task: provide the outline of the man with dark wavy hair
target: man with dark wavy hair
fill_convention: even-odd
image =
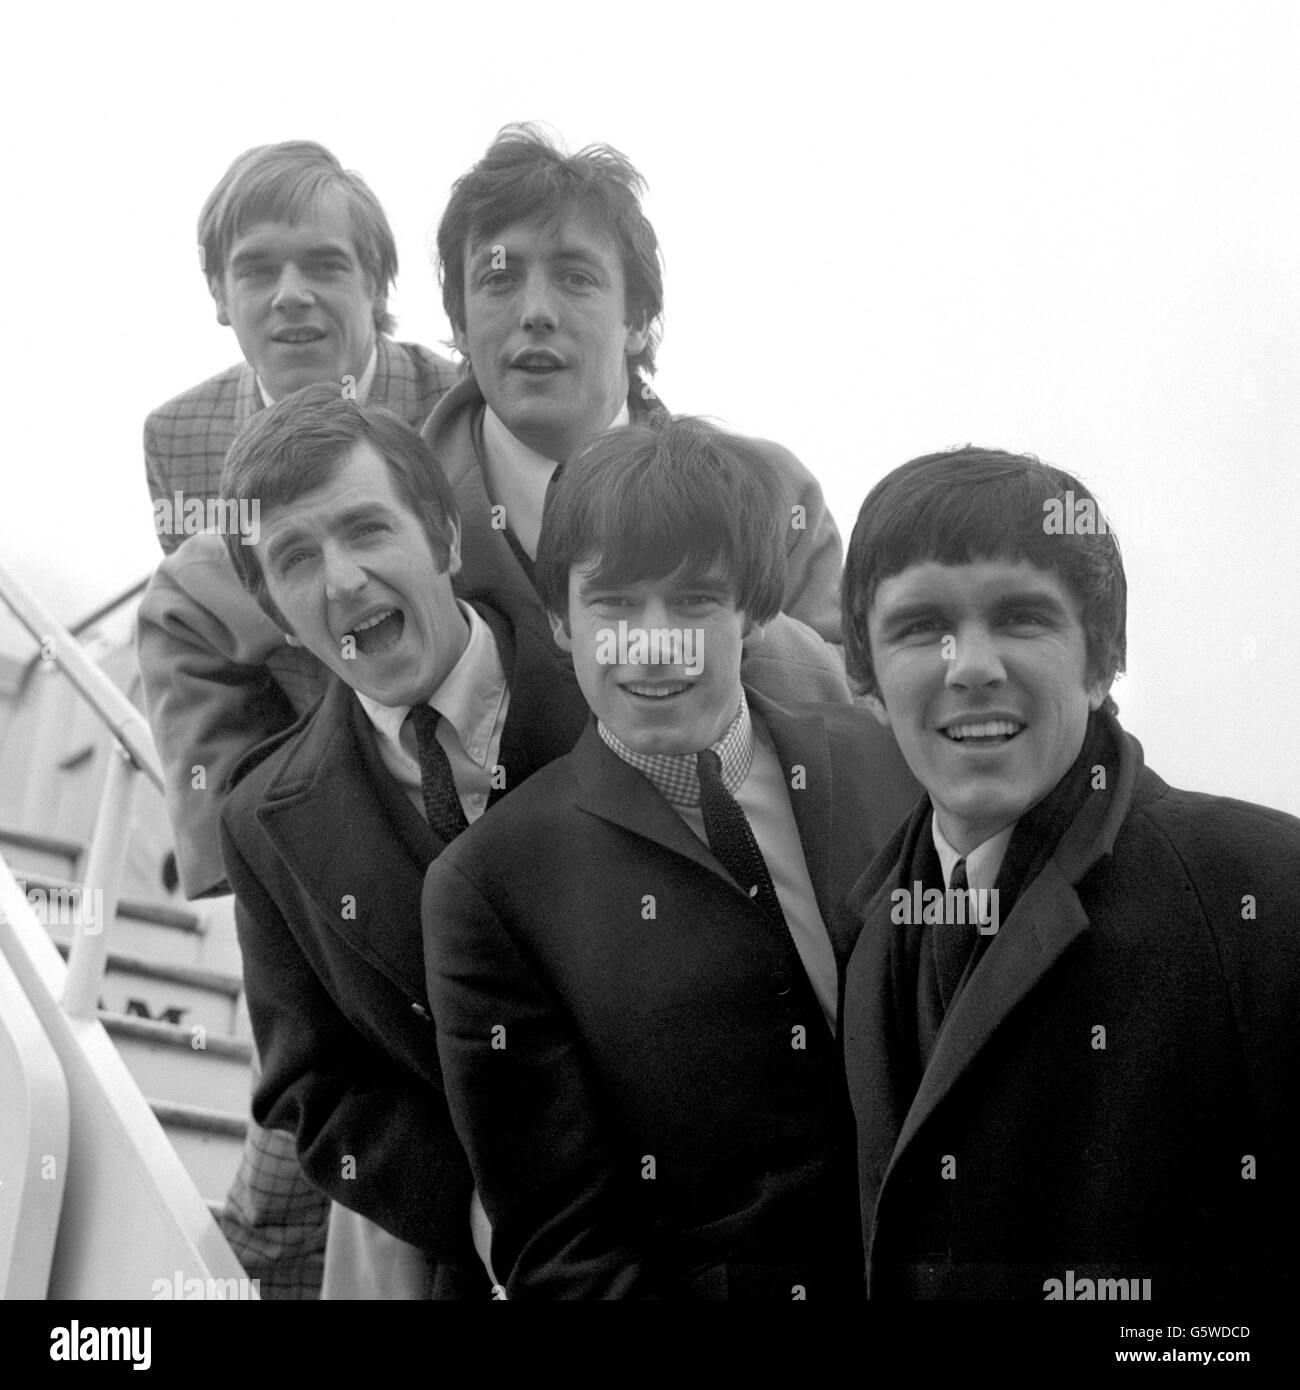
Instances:
[[[845,1063],[857,1121],[861,1210],[872,1298],[1158,1299],[1266,1295],[1293,1281],[1297,1202],[1290,1161],[1300,1065],[1300,821],[1277,810],[1171,788],[1144,764],[1141,745],[1119,725],[1109,688],[1125,663],[1126,582],[1118,545],[1094,497],[1079,479],[1028,456],[971,448],[917,458],[888,474],[865,499],[849,547],[842,600],[849,665],[927,794],[849,896],[862,927],[845,983]]]
[[[468,368],[466,378],[441,402],[424,434],[456,489],[465,528],[464,591],[491,594],[518,620],[545,634],[549,630],[532,576],[545,494],[555,472],[604,430],[645,419],[661,406],[650,384],[662,322],[663,288],[658,239],[640,204],[645,182],[626,156],[604,144],[566,154],[536,125],[504,127],[482,159],[457,181],[437,231],[444,306]],[[838,586],[842,546],[817,481],[787,449],[756,439],[750,445],[773,466],[786,519],[781,540],[786,580],[779,612],[769,626],[758,664],[747,664],[746,675],[774,698],[849,700],[839,652]]]

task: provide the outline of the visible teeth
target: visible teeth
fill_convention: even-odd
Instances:
[[[654,685],[635,683],[630,683],[624,688],[633,693],[657,698],[661,698],[676,694],[688,688],[686,684],[666,685]]]
[[[351,631],[356,632],[363,631],[378,625],[397,611],[390,608],[355,626]]]
[[[1008,720],[992,720],[979,723],[960,724],[947,726],[944,731],[948,736],[955,739],[1012,736],[1019,732],[1025,726]]]

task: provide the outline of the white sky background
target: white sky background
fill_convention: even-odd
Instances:
[[[147,410],[239,357],[232,331],[219,327],[197,264],[194,223],[205,196],[235,154],[254,143],[312,137],[364,174],[386,208],[399,240],[398,336],[436,346],[449,337],[426,247],[451,185],[509,120],[544,119],[573,147],[604,139],[628,153],[650,182],[648,209],[665,251],[667,316],[657,387],[671,409],[706,414],[791,447],[818,476],[846,539],[863,495],[884,472],[916,454],[965,442],[1030,451],[1083,476],[1113,510],[1130,580],[1129,675],[1115,688],[1124,719],[1166,781],[1300,810],[1300,481],[1300,5],[1287,2],[966,3],[614,4],[268,4],[66,6],[5,21],[4,378],[11,383],[0,524],[0,559],[68,621],[141,576],[157,561],[139,437]]]

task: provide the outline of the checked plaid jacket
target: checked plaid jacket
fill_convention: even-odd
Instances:
[[[218,496],[225,455],[240,429],[264,406],[252,366],[242,362],[185,391],[149,414],[144,429],[146,469],[151,499],[171,501],[176,492],[202,499]],[[395,342],[378,335],[376,369],[368,400],[393,411],[418,431],[441,398],[455,385],[461,375],[452,363],[421,345]],[[186,538],[181,533],[162,533],[158,540],[168,554]]]

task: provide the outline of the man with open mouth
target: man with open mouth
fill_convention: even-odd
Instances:
[[[918,458],[887,475],[865,499],[849,548],[842,601],[849,662],[879,720],[891,729],[926,795],[852,892],[849,903],[864,924],[846,974],[845,1061],[857,1123],[862,1229],[872,1298],[1057,1298],[1069,1271],[1088,1282],[1133,1279],[1155,1299],[1271,1295],[1295,1287],[1297,1211],[1292,1135],[1300,1088],[1300,820],[1265,807],[1170,788],[1144,764],[1141,745],[1119,725],[1109,688],[1125,661],[1126,579],[1114,534],[1062,534],[1045,520],[1070,490],[1096,504],[1079,479],[1030,457],[972,448]],[[985,934],[965,911],[935,919],[895,911],[916,889],[998,894],[1000,929]]]
[[[565,468],[546,501],[535,571],[558,645],[569,654],[592,715],[579,743],[456,841],[431,867],[422,904],[429,993],[450,1107],[493,1228],[492,1265],[509,1298],[835,1299],[851,1297],[860,1280],[849,1116],[836,1049],[840,974],[857,928],[842,912],[843,895],[917,793],[893,742],[864,709],[838,704],[780,705],[741,679],[745,652],[762,646],[779,603],[784,576],[782,484],[758,447],[695,422],[664,417],[607,433]],[[620,623],[633,633],[683,633],[681,642],[610,644]]]
[[[238,771],[222,809],[223,848],[231,882],[242,908],[239,929],[249,1012],[264,1067],[253,1107],[259,1123],[293,1132],[305,1173],[321,1190],[398,1239],[382,1245],[384,1264],[358,1262],[374,1279],[350,1296],[488,1297],[489,1284],[470,1237],[472,1181],[447,1113],[425,990],[418,904],[426,867],[447,843],[577,738],[587,712],[571,671],[550,647],[482,602],[470,604],[453,595],[461,539],[453,496],[417,433],[387,412],[346,400],[333,387],[317,385],[275,404],[238,437],[227,461],[223,493],[263,499],[263,533],[254,547],[226,537],[233,565],[253,598],[294,646],[310,652],[331,677],[321,703],[278,742],[252,753]]]

